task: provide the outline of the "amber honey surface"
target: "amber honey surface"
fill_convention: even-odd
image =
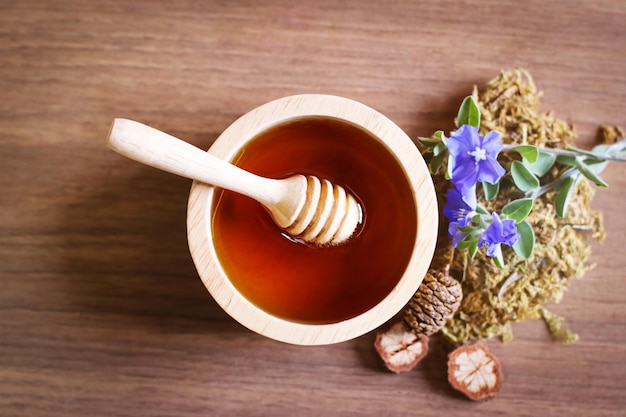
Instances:
[[[262,176],[281,178],[297,173],[316,175],[343,186],[359,200],[364,211],[364,220],[357,233],[348,243],[333,247],[311,246],[288,239],[260,204],[246,197],[227,191],[217,191],[212,224],[215,247],[221,264],[235,286],[250,301],[270,314],[292,321],[317,324],[332,323],[351,318],[371,308],[387,296],[401,278],[414,246],[416,225],[415,203],[407,181],[390,152],[365,131],[341,121],[313,118],[307,118],[278,125],[255,138],[233,161],[236,165]]]

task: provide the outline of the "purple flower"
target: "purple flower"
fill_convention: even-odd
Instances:
[[[455,188],[448,190],[446,197],[447,201],[443,210],[444,214],[451,222],[455,222],[459,224],[459,227],[463,227],[471,222],[472,218],[476,213],[476,206],[477,206],[475,190],[471,192],[464,198],[462,194]]]
[[[457,130],[453,132],[448,140],[448,149],[450,153],[449,165],[451,181],[459,190],[464,197],[468,195],[472,187],[478,182],[487,182],[491,184],[496,184],[505,171],[496,159],[502,148],[499,132],[491,131],[484,136],[480,136],[476,127],[468,125],[463,125]]]
[[[461,227],[458,222],[450,222],[448,229],[448,233],[452,240],[452,244],[453,248],[456,248],[461,241],[466,235],[466,233],[462,232],[459,228]]]
[[[492,257],[497,254],[501,243],[511,246],[518,240],[520,236],[518,232],[514,220],[510,219],[501,220],[496,213],[492,213],[492,222],[480,236],[478,242],[478,246],[481,247],[485,244],[487,244],[487,255]]]

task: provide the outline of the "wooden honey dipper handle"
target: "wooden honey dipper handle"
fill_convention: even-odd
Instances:
[[[143,124],[131,120],[118,118],[113,121],[108,137],[108,146],[115,151],[131,159],[167,172],[230,190],[247,196],[261,203],[269,210],[278,226],[290,232],[289,226],[297,225],[298,232],[294,234],[309,242],[322,244],[344,242],[354,232],[361,215],[358,205],[352,196],[344,197],[343,201],[334,201],[332,187],[340,188],[327,182],[326,188],[331,187],[326,197],[313,194],[308,184],[310,180],[301,174],[284,179],[271,179],[258,176],[239,168],[173,136]],[[338,207],[342,208],[342,219],[332,218],[339,213]],[[346,204],[351,210],[343,208]]]

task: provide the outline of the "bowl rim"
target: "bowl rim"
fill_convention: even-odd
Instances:
[[[204,285],[221,308],[242,325],[259,334],[283,342],[300,345],[321,345],[341,342],[361,336],[389,321],[405,306],[417,290],[430,265],[434,253],[438,230],[438,207],[433,181],[421,153],[405,132],[388,118],[372,108],[354,100],[339,96],[319,94],[300,94],[277,99],[261,105],[240,117],[224,130],[207,152],[231,162],[241,148],[260,133],[278,124],[305,117],[329,117],[352,124],[366,131],[383,144],[399,162],[412,189],[417,215],[414,247],[404,272],[396,285],[384,299],[367,311],[350,319],[328,324],[309,324],[289,321],[269,314],[255,305],[242,295],[230,281],[220,263],[213,244],[210,214],[212,209],[215,187],[197,181],[193,182],[189,195],[187,215],[188,242],[193,261]]]

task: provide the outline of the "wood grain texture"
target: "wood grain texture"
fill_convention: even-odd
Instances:
[[[447,385],[443,349],[433,340],[428,357],[412,372],[400,375],[388,374],[372,348],[373,334],[329,347],[298,347],[278,343],[249,332],[229,318],[208,295],[196,273],[186,245],[185,216],[190,182],[131,162],[108,150],[103,142],[114,116],[138,120],[205,148],[238,116],[271,99],[298,93],[325,93],[345,96],[370,105],[392,119],[413,138],[440,129],[450,130],[461,98],[505,68],[527,67],[544,93],[543,108],[577,125],[580,147],[590,146],[598,124],[626,124],[623,108],[626,101],[626,3],[619,0],[581,1],[500,1],[496,0],[421,2],[399,1],[196,1],[0,1],[0,416],[259,416],[316,415],[623,416],[626,405],[626,310],[624,193],[626,189],[626,166],[610,165],[603,175],[611,189],[598,191],[592,205],[604,213],[608,237],[594,246],[595,269],[573,283],[563,302],[553,307],[582,338],[572,346],[552,341],[539,321],[515,326],[516,340],[506,345],[491,340],[488,347],[502,362],[505,380],[500,396],[488,403],[469,403]]]

